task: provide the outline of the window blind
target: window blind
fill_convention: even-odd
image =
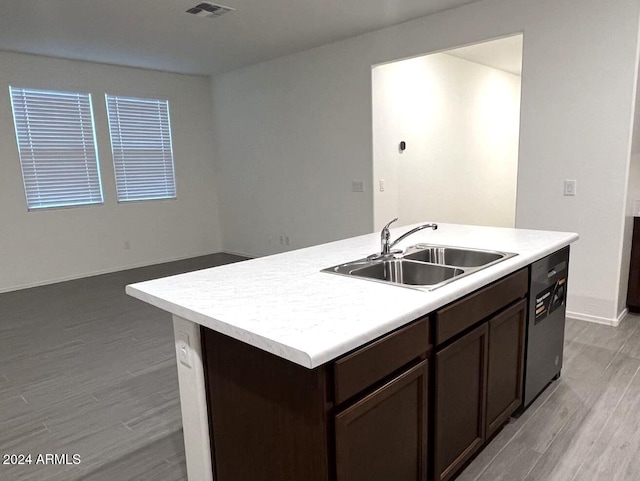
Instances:
[[[17,142],[28,208],[33,209],[103,203],[103,198],[95,138],[91,95],[84,93],[49,91],[9,87]]]
[[[176,189],[168,101],[159,99],[146,99],[106,95],[106,99],[117,191],[119,201],[129,201],[176,198]]]

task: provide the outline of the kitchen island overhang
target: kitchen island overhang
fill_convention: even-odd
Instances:
[[[412,241],[462,247],[513,252],[518,255],[433,291],[422,291],[322,273],[320,269],[362,257],[377,251],[380,236],[375,233],[277,255],[127,286],[127,293],[173,314],[186,450],[189,480],[212,479],[211,453],[209,449],[208,412],[200,332],[200,325],[309,369],[315,369],[506,276],[578,240],[577,234],[545,231],[440,224],[439,230],[416,233]],[[400,233],[412,226],[396,229]]]

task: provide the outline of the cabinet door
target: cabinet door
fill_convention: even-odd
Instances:
[[[428,360],[424,360],[337,415],[335,421],[336,461],[337,481],[425,481],[427,477]]]
[[[435,481],[445,481],[455,475],[483,444],[485,437],[486,369],[487,361],[488,329],[485,323],[437,353],[435,359],[435,454],[434,465]]]
[[[627,300],[627,306],[631,312],[640,313],[640,218],[635,216],[633,229],[632,244],[628,285]]]
[[[489,325],[489,342],[487,392],[486,437],[490,437],[522,403],[522,392],[524,344],[526,309],[526,300],[522,300],[490,320]]]

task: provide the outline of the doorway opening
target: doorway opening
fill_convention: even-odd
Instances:
[[[374,217],[375,229],[379,229],[395,216],[399,218],[399,226],[426,221],[507,227],[515,227],[523,34],[513,36],[376,66],[372,70],[373,129]]]

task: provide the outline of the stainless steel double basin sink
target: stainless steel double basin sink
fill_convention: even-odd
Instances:
[[[324,269],[322,271],[411,287],[431,290],[517,255],[513,253],[463,248],[457,247],[427,244],[418,244],[407,248],[404,252],[388,256],[372,256]]]

